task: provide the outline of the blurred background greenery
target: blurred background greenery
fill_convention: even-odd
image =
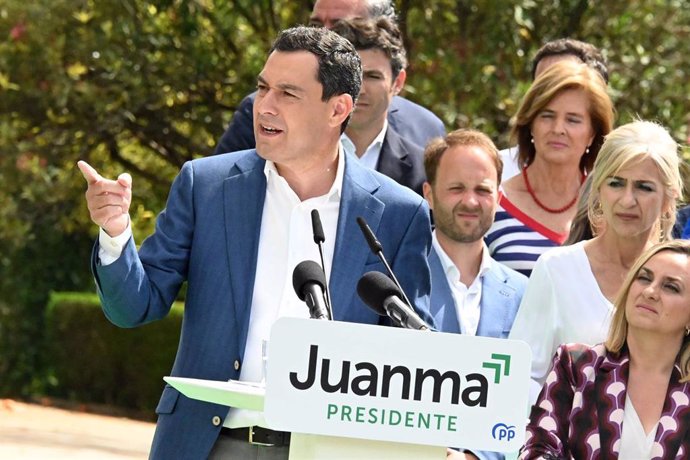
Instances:
[[[307,21],[313,2],[305,0],[2,0],[0,16],[0,395],[28,397],[49,391],[56,384],[46,351],[56,338],[46,339],[46,304],[51,291],[94,291],[88,259],[97,229],[90,223],[83,197],[85,184],[74,163],[85,159],[110,178],[126,170],[134,177],[133,221],[137,242],[152,231],[155,215],[162,209],[170,182],[184,161],[210,154],[242,98],[252,90],[272,40],[280,29]],[[468,126],[486,131],[501,148],[510,145],[507,135],[511,118],[530,81],[530,58],[545,41],[567,36],[587,41],[602,49],[609,62],[611,93],[617,107],[617,125],[637,116],[667,125],[678,141],[686,144],[690,111],[690,3],[686,0],[464,0],[398,0],[397,6],[411,62],[405,96],[437,112],[449,129]]]

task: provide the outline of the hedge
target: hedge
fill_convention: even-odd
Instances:
[[[81,403],[106,404],[135,413],[144,418],[155,419],[155,409],[164,384],[162,377],[169,374],[177,350],[183,313],[182,303],[175,303],[169,315],[165,319],[133,329],[121,329],[109,322],[103,314],[97,295],[84,293],[63,292],[52,294],[47,307],[46,329],[48,364],[51,384],[49,395]]]

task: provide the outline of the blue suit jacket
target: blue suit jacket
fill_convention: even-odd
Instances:
[[[426,178],[423,161],[424,149],[403,137],[389,125],[382,144],[379,158],[376,170],[393,179],[397,182],[415,191],[421,196],[423,195],[422,186]]]
[[[240,374],[234,363],[242,363],[248,328],[266,183],[263,160],[252,150],[200,159],[186,163],[173,183],[165,210],[158,216],[155,233],[144,241],[138,253],[131,239],[118,260],[107,266],[98,265],[94,254],[94,271],[104,312],[115,325],[132,327],[162,318],[167,314],[183,282],[188,282],[185,310],[179,347],[171,375],[214,380],[238,379]],[[430,285],[427,257],[431,239],[428,207],[420,197],[377,172],[366,169],[351,157],[346,157],[342,194],[330,283],[335,320],[374,324],[382,321],[356,295],[356,284],[365,271],[385,269],[370,251],[356,222],[358,216],[364,217],[378,237],[402,285],[424,319],[434,324],[428,312]],[[200,459],[208,456],[222,427],[216,424],[227,416],[228,407],[188,399],[171,387],[165,386],[157,411],[159,418],[150,458]]]
[[[443,123],[437,116],[427,109],[406,99],[395,95],[388,110],[388,118],[389,124],[399,135],[423,148],[430,139],[445,136],[445,128]],[[253,104],[256,91],[243,99],[234,114],[230,124],[218,143],[213,153],[217,154],[255,148],[255,141],[253,127]]]
[[[525,276],[491,259],[490,268],[485,274],[482,281],[482,292],[480,302],[480,318],[476,336],[500,338],[507,338],[513,323],[528,280]],[[432,278],[431,311],[436,326],[441,332],[460,333],[460,329],[454,300],[440,259],[433,245],[429,257],[429,264]],[[485,451],[472,451],[481,460],[501,460],[506,457],[501,453]]]
[[[480,319],[476,336],[507,338],[513,323],[528,280],[525,276],[491,259],[490,268],[483,278],[480,305]],[[432,283],[431,304],[431,312],[437,328],[443,332],[460,333],[459,323],[452,293],[439,257],[433,246],[428,259],[431,272]]]

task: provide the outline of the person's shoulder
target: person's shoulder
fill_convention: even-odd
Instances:
[[[584,241],[582,241],[571,245],[555,247],[544,252],[539,258],[540,264],[552,267],[568,266],[572,268],[574,261],[586,256],[584,252]]]
[[[415,116],[422,116],[426,118],[432,118],[439,121],[442,125],[440,118],[430,110],[408,99],[401,96],[395,96],[391,102],[390,109],[395,110],[406,112],[409,114],[415,114]]]
[[[246,106],[248,104],[252,107],[257,93],[258,92],[254,91],[243,98],[240,103],[240,107]]]
[[[257,167],[263,167],[264,162],[257,154],[255,149],[244,150],[205,157],[194,159],[187,163],[194,169],[195,174],[220,174],[226,177],[233,168],[238,168],[238,172],[245,172]]]
[[[567,343],[559,345],[557,352],[558,359],[562,362],[567,362],[570,367],[576,372],[584,367],[589,366],[603,359],[606,355],[606,350],[603,344],[599,344],[592,346],[581,343]]]
[[[400,146],[416,158],[421,158],[423,162],[424,147],[419,145],[410,139],[407,138],[402,135],[393,127],[390,124],[387,129],[384,141],[393,146]]]
[[[343,180],[349,180],[353,182],[353,185],[361,187],[367,190],[378,199],[387,203],[396,204],[410,204],[418,206],[424,201],[422,197],[409,188],[400,184],[384,174],[361,165],[355,157],[349,154],[346,158],[346,167],[350,171]]]
[[[505,281],[509,285],[514,288],[518,291],[524,291],[527,284],[528,280],[527,276],[497,261],[492,258],[491,269],[499,274]]]

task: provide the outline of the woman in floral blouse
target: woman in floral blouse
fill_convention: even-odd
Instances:
[[[578,344],[562,345],[557,351],[551,371],[532,411],[520,459],[550,458],[601,459],[610,458],[633,459],[690,459],[690,242],[677,240],[655,246],[640,256],[630,272],[615,303],[615,310],[607,342],[591,347]]]

